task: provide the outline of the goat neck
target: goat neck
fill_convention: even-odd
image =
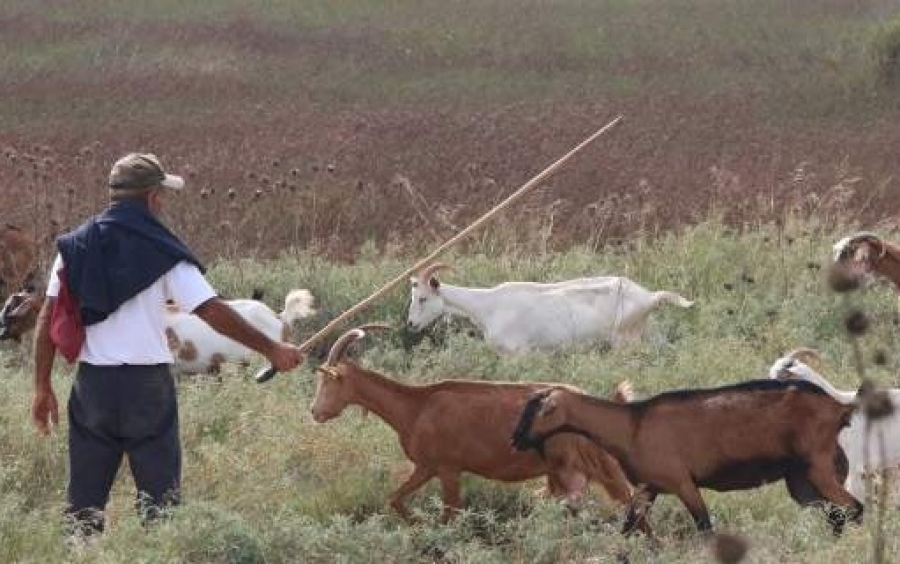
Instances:
[[[857,394],[855,391],[847,391],[839,390],[821,376],[817,379],[809,379],[807,380],[823,389],[824,391],[838,402],[844,405],[848,405],[852,403],[856,400]]]
[[[351,386],[351,391],[350,403],[354,403],[367,410],[375,413],[399,433],[404,430],[412,428],[421,408],[423,391],[418,387],[406,385],[375,372],[364,369],[354,364],[342,362],[344,368],[341,372]]]
[[[441,284],[440,291],[447,313],[465,317],[483,331],[485,330],[483,320],[488,312],[493,308],[494,302],[491,298],[492,289],[469,288],[445,284]]]

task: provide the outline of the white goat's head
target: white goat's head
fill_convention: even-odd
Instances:
[[[353,383],[351,374],[357,368],[350,364],[342,361],[343,357],[348,347],[354,342],[364,337],[369,329],[387,329],[391,327],[384,323],[371,323],[349,330],[339,337],[332,346],[325,362],[316,369],[317,375],[317,384],[316,391],[311,408],[313,419],[318,423],[324,423],[340,415],[349,404],[353,403],[354,395]]]
[[[443,263],[435,263],[426,267],[415,276],[410,278],[411,290],[411,298],[408,309],[407,326],[414,331],[421,331],[437,319],[445,311],[443,299],[440,290],[440,283],[435,275],[438,270],[451,268]]]
[[[824,378],[809,365],[821,361],[821,356],[817,350],[809,348],[800,348],[792,351],[775,361],[769,370],[769,378],[783,381],[796,380],[804,380],[819,386],[823,386]]]

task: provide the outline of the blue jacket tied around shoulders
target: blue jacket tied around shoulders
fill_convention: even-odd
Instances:
[[[186,261],[195,265],[204,273],[205,269],[189,249],[151,213],[143,199],[129,198],[114,202],[102,213],[93,217],[73,231],[58,237],[57,245],[65,266],[69,289],[78,301],[82,324],[88,326],[103,321],[122,304],[150,286],[179,262]]]

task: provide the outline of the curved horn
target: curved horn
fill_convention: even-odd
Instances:
[[[802,347],[793,350],[786,354],[786,357],[794,360],[798,360],[807,364],[811,361],[821,361],[821,355],[818,350],[810,347]]]
[[[879,254],[879,258],[883,258],[887,251],[887,246],[885,245],[883,240],[880,236],[873,232],[865,231],[854,233],[850,238],[850,242],[856,242],[862,240],[871,240],[880,245],[881,249]]]
[[[350,330],[341,335],[334,343],[331,348],[324,364],[326,366],[333,366],[336,362],[342,358],[346,349],[351,343],[364,337],[367,330],[376,329],[390,329],[390,325],[382,322],[366,324]]]
[[[446,264],[438,262],[439,263],[434,263],[427,266],[421,270],[418,276],[420,280],[427,282],[429,280],[433,277],[435,273],[441,270],[453,268]]]

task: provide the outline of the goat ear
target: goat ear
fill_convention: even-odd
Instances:
[[[440,286],[440,281],[435,277],[431,277],[429,280],[429,286],[434,290],[438,290]]]

